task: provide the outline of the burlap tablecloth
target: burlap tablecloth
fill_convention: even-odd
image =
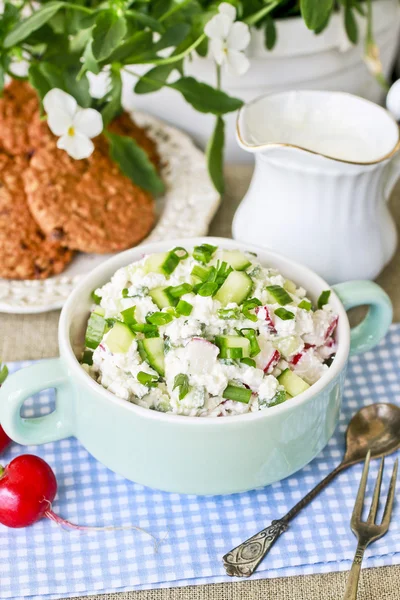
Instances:
[[[170,589],[166,589],[91,596],[88,600],[270,600],[340,600],[343,595],[346,573],[331,573],[329,574],[304,576],[267,580],[248,581]],[[41,315],[14,315],[0,314],[0,360],[7,361],[38,359],[58,355],[57,330],[59,312],[52,312]],[[249,184],[252,168],[247,165],[229,165],[226,170],[226,192],[220,209],[210,226],[210,235],[230,237],[232,217]],[[365,569],[362,574],[358,596],[358,600],[400,600],[400,566],[393,566],[371,569]],[[378,278],[378,282],[390,295],[394,305],[394,321],[400,321],[400,249],[391,263]],[[397,222],[400,226],[400,183],[394,191],[391,204]]]

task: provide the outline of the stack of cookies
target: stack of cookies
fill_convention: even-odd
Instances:
[[[11,279],[43,279],[62,272],[72,259],[75,251],[94,253],[106,253],[126,249],[136,244],[148,234],[155,221],[154,201],[151,195],[134,185],[132,181],[123,175],[117,166],[109,157],[107,139],[101,135],[94,139],[95,151],[88,159],[74,160],[56,146],[57,140],[44,121],[40,119],[38,101],[34,91],[27,83],[13,81],[5,90],[0,102],[0,277]],[[110,130],[118,134],[132,137],[142,146],[154,164],[159,165],[156,147],[143,130],[134,124],[125,112],[111,124]]]

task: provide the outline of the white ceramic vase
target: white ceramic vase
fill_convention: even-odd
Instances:
[[[242,148],[256,157],[256,167],[250,187],[235,215],[233,225],[233,237],[243,243],[251,243],[277,251],[310,267],[330,283],[355,279],[374,279],[391,258],[396,248],[396,228],[387,206],[389,194],[400,173],[399,129],[395,120],[388,111],[369,101],[342,92],[306,91],[294,91],[268,95],[246,105],[240,111],[238,121],[238,139]]]
[[[346,91],[380,103],[383,99],[381,88],[371,76],[363,62],[365,19],[358,17],[360,36],[359,44],[355,47],[348,41],[343,25],[343,14],[334,14],[327,28],[318,36],[309,31],[300,17],[278,20],[277,25],[278,36],[276,45],[272,51],[265,50],[263,31],[253,29],[251,44],[247,51],[252,63],[249,70],[243,77],[223,77],[223,87],[229,93],[247,102],[265,93],[293,89],[316,89]],[[178,126],[188,132],[201,147],[205,146],[214,125],[214,116],[198,113],[173,90],[165,89],[153,94],[139,96],[132,92],[136,79],[128,75],[125,80],[124,99],[128,107],[142,109]],[[396,56],[400,26],[400,6],[398,0],[376,0],[373,5],[374,34],[380,49],[385,75],[389,74]],[[215,84],[215,65],[213,60],[194,57],[186,66],[186,73],[210,84]],[[235,139],[235,128],[236,114],[229,114],[227,120],[226,159],[231,162],[241,162],[251,159],[237,145]],[[141,70],[135,66],[135,71]]]

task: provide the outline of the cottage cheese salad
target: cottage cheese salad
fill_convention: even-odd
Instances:
[[[93,292],[94,307],[88,322],[82,365],[97,382],[119,397],[145,408],[180,415],[206,417],[220,417],[260,411],[287,401],[306,390],[327,371],[336,351],[334,333],[338,319],[329,304],[330,290],[323,291],[315,307],[304,290],[275,270],[261,265],[254,254],[202,244],[190,252],[180,246],[164,253],[152,254],[117,271],[110,282]]]

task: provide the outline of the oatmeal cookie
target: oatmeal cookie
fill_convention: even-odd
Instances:
[[[21,157],[12,157],[3,152],[0,156],[0,277],[11,279],[43,279],[62,272],[71,260],[73,254],[57,242],[49,240],[41,230],[31,215],[28,207],[21,177],[21,173],[28,163]]]
[[[29,126],[35,114],[39,119],[39,107],[36,93],[28,83],[20,81],[12,80],[10,84],[4,89],[3,95],[0,99],[0,149],[13,156],[25,154],[29,155],[32,151],[35,145],[35,140],[31,139],[29,131]]]
[[[23,176],[29,207],[33,216],[42,230],[52,239],[71,249],[91,253],[105,253],[122,250],[135,245],[149,233],[155,221],[155,212],[154,201],[151,195],[134,185],[132,181],[123,175],[116,164],[108,157],[108,146],[100,135],[95,141],[95,152],[87,159],[77,161],[71,159],[65,151],[57,149],[55,137],[36,150]]]

